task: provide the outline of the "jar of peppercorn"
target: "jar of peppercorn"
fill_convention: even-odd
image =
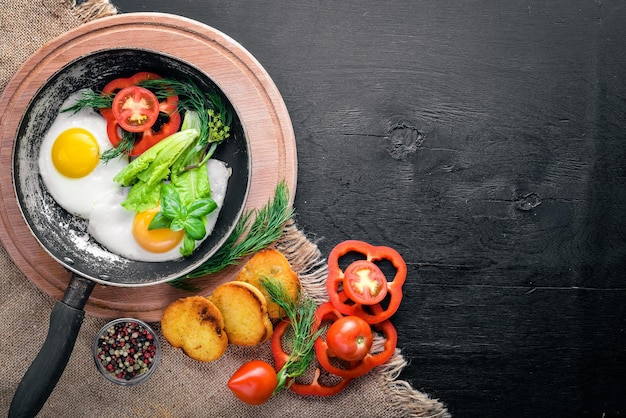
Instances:
[[[112,321],[101,328],[95,339],[93,349],[94,360],[99,371],[107,380],[120,385],[135,385],[145,381],[155,370],[160,359],[160,346],[158,337],[154,332],[145,322],[131,318],[121,318]]]

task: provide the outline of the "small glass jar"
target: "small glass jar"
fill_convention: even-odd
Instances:
[[[106,379],[114,383],[127,386],[139,384],[148,379],[155,370],[160,360],[161,352],[158,337],[154,331],[143,321],[131,318],[122,318],[111,321],[101,328],[95,339],[93,347],[94,360],[99,371]]]

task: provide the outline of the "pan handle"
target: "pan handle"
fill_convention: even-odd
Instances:
[[[74,273],[62,300],[56,302],[51,313],[48,334],[37,356],[23,377],[14,395],[9,412],[9,417],[32,417],[36,416],[54,389],[66,366],[76,341],[84,316],[83,308],[96,283]]]

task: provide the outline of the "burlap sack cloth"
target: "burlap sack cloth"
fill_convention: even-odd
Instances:
[[[356,379],[340,394],[329,398],[303,397],[284,390],[262,406],[252,407],[239,402],[226,387],[227,378],[245,361],[255,357],[271,361],[269,345],[243,349],[230,346],[224,357],[213,363],[205,364],[189,359],[162,339],[163,353],[161,364],[147,383],[133,387],[121,387],[107,382],[98,373],[92,360],[91,349],[94,336],[106,320],[87,315],[68,365],[58,384],[40,413],[39,417],[247,417],[445,417],[450,415],[442,404],[415,390],[408,383],[395,379],[406,363],[399,350],[388,364],[363,377]],[[2,373],[0,384],[0,411],[8,411],[14,392],[25,371],[32,361],[45,337],[54,300],[37,289],[12,263],[4,249],[0,246],[0,361]],[[106,0],[93,1],[77,6],[65,0],[0,0],[0,49],[0,93],[23,61],[47,41],[86,21],[117,12]],[[326,274],[325,262],[316,245],[292,224],[285,228],[285,233],[277,245],[286,255],[300,276],[306,293],[320,301],[324,299],[323,281]],[[153,325],[160,332],[158,324]]]

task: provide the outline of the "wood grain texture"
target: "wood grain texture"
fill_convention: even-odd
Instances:
[[[268,74],[252,55],[229,37],[211,27],[177,16],[147,13],[140,15],[124,15],[101,19],[78,28],[46,44],[23,65],[4,90],[1,101],[0,130],[2,141],[0,151],[0,189],[2,203],[0,236],[7,251],[21,271],[43,291],[58,299],[62,297],[71,275],[44,251],[30,232],[18,207],[12,183],[12,151],[20,120],[14,116],[23,114],[32,98],[45,81],[68,62],[103,48],[146,48],[177,57],[207,73],[234,105],[245,131],[249,144],[251,159],[250,191],[245,206],[247,210],[261,207],[273,198],[276,185],[284,179],[293,197],[296,189],[297,161],[293,129],[283,100]],[[141,288],[97,286],[85,307],[85,312],[107,318],[130,316],[149,321],[159,321],[163,310],[175,299],[187,294],[166,284],[160,284]],[[201,294],[208,294],[220,283],[229,279],[234,273],[233,269],[227,269],[218,274],[195,280]]]
[[[621,3],[579,0],[564,2],[481,1],[443,2],[436,0],[293,2],[188,1],[183,4],[158,0],[113,0],[123,12],[159,10],[188,16],[212,25],[241,42],[268,70],[283,96],[292,119],[298,146],[298,191],[295,202],[298,223],[318,241],[323,254],[344,239],[359,239],[399,249],[409,265],[405,302],[393,320],[399,331],[399,344],[410,363],[402,375],[417,388],[443,400],[455,416],[622,416],[626,411],[626,255],[626,171],[624,139],[626,124],[626,48],[626,10]]]

